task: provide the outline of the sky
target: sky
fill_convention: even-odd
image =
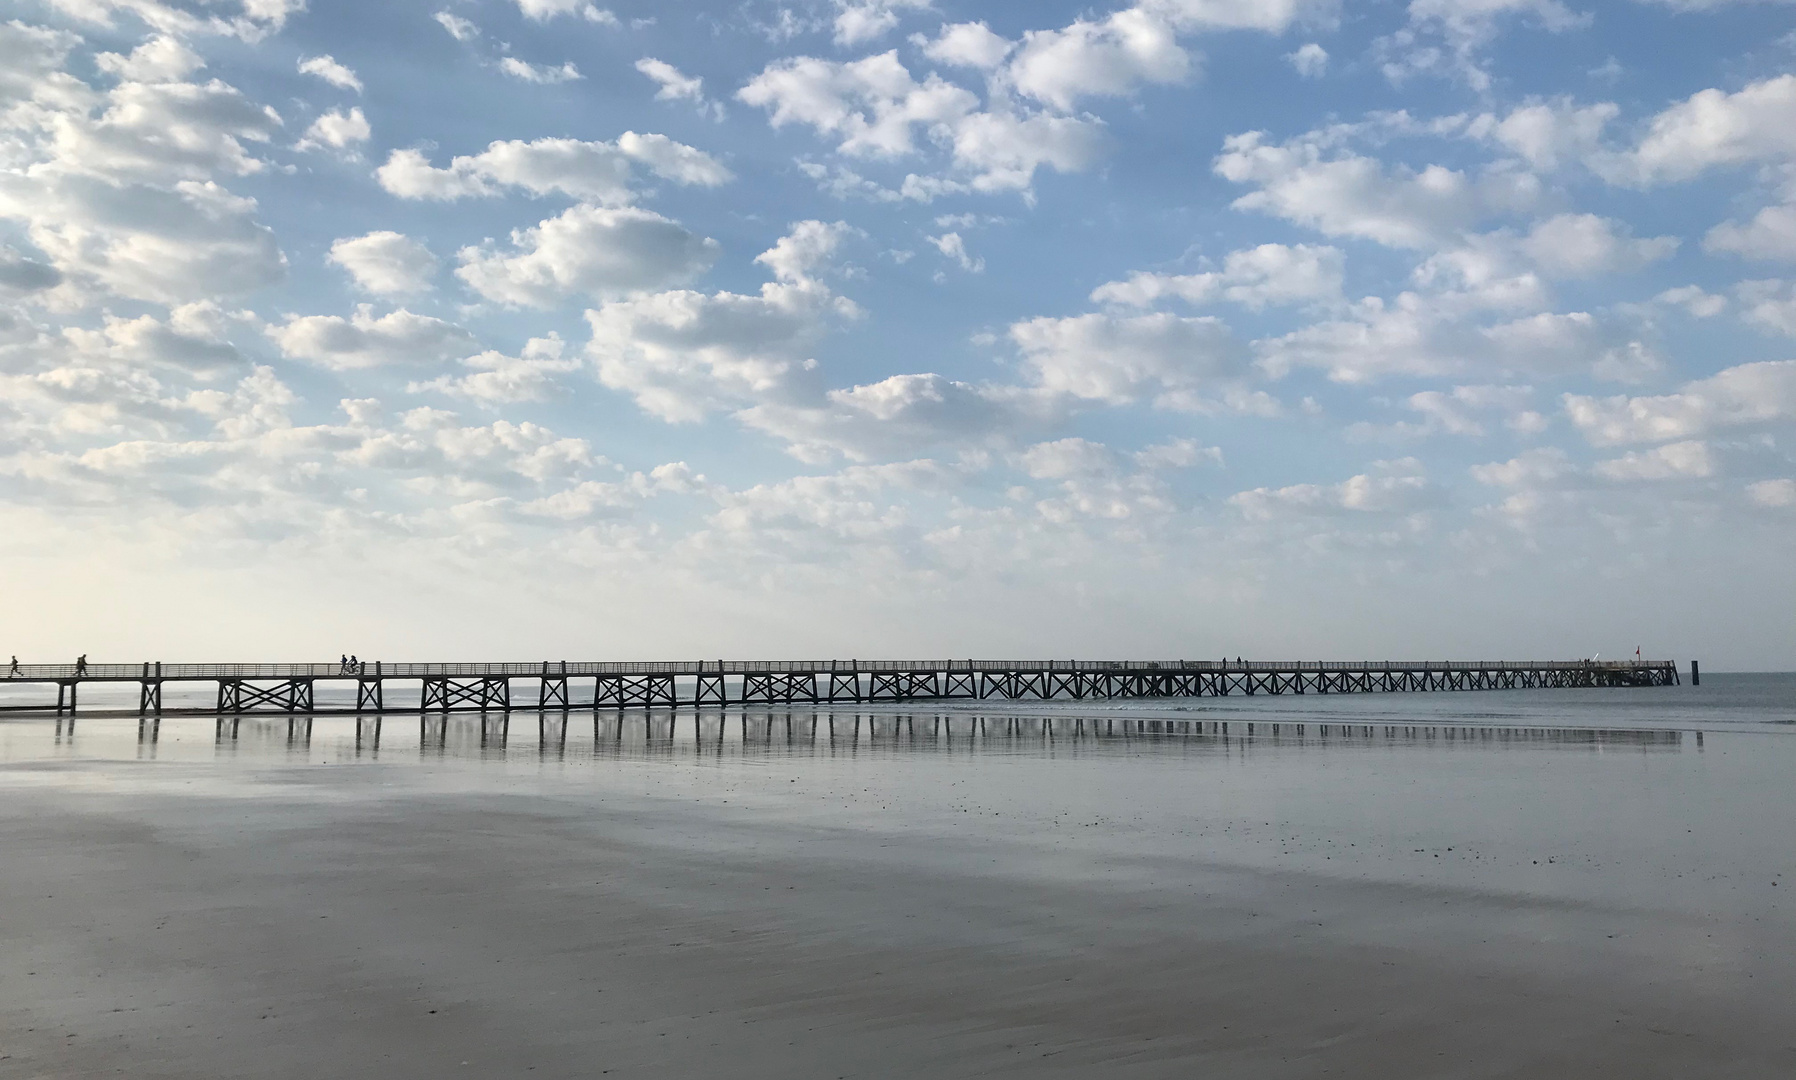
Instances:
[[[108,660],[876,658],[1511,659],[1633,656],[1701,660],[1713,670],[1796,667],[1796,4],[1723,0],[1140,0],[1091,5],[950,0],[431,0],[7,0],[0,21],[0,650],[27,660]]]

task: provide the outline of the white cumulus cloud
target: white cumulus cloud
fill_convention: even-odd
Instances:
[[[1448,243],[1482,219],[1525,211],[1539,200],[1538,182],[1529,176],[1497,172],[1478,177],[1436,164],[1419,169],[1390,168],[1376,159],[1332,148],[1316,133],[1280,144],[1269,142],[1262,131],[1229,136],[1214,164],[1216,174],[1235,183],[1253,185],[1256,190],[1235,200],[1235,208],[1263,212],[1316,230],[1329,236],[1362,238],[1391,247],[1427,250]]]
[[[272,231],[255,219],[256,201],[235,195],[216,183],[182,180],[167,188],[138,184],[115,185],[94,177],[45,175],[38,184],[0,187],[0,217],[27,221],[27,235],[61,273],[126,297],[168,304],[244,293],[279,281],[285,276],[286,262]]]
[[[430,290],[438,265],[437,259],[424,245],[397,232],[383,230],[333,241],[328,260],[348,271],[362,290],[381,296],[402,296],[419,294]]]
[[[313,75],[332,85],[359,93],[363,92],[363,84],[354,71],[336,60],[328,54],[303,59],[298,62],[298,69],[301,73]]]
[[[914,151],[914,127],[949,122],[974,110],[979,102],[972,93],[932,75],[918,84],[892,51],[846,63],[807,57],[788,58],[768,66],[745,85],[736,95],[746,104],[767,109],[774,128],[791,123],[805,124],[824,135],[840,137],[839,151],[852,156],[891,157]]]
[[[1620,457],[1600,462],[1594,467],[1595,474],[1605,479],[1618,481],[1659,480],[1709,477],[1715,473],[1715,463],[1708,444],[1697,440],[1687,440],[1657,447],[1651,450],[1630,452]]]
[[[529,228],[513,231],[509,250],[470,246],[459,253],[462,266],[455,272],[469,287],[488,299],[512,306],[551,307],[570,297],[603,300],[688,282],[716,261],[719,245],[654,212],[632,207],[603,207],[582,204]]]
[[[1673,394],[1640,397],[1618,396],[1603,398],[1572,394],[1564,395],[1565,412],[1589,442],[1597,446],[1689,439],[1734,426],[1796,419],[1796,361],[1767,361],[1733,366],[1705,379],[1690,382]]]
[[[1754,259],[1796,261],[1796,204],[1784,203],[1763,208],[1747,223],[1724,222],[1715,226],[1705,235],[1703,245],[1707,251],[1730,253]]]
[[[408,391],[416,393],[432,391],[471,400],[491,408],[517,403],[544,400],[557,388],[559,376],[578,370],[581,366],[580,358],[565,356],[565,344],[559,336],[552,333],[544,337],[529,339],[518,356],[510,356],[492,349],[459,361],[467,374],[447,374],[432,380],[409,384]]]
[[[729,181],[731,173],[709,155],[661,135],[626,132],[614,142],[545,138],[532,141],[495,141],[479,154],[454,157],[446,168],[435,168],[419,150],[396,150],[375,174],[385,190],[401,198],[447,200],[473,196],[489,196],[511,186],[539,196],[555,192],[607,206],[624,206],[638,198],[633,169],[640,164],[659,177],[686,185],[715,186]]]
[[[984,21],[943,25],[934,39],[918,37],[914,40],[929,58],[943,64],[987,70],[998,68],[1014,47],[1014,43],[991,30]]]
[[[840,46],[852,46],[881,37],[897,25],[900,12],[906,10],[924,10],[930,7],[931,0],[835,0],[838,12],[834,21],[835,41]]]
[[[689,100],[695,102],[703,102],[703,82],[701,78],[688,76],[672,65],[652,57],[645,57],[636,61],[635,68],[660,86],[656,96],[657,100]]]
[[[533,64],[515,57],[506,56],[499,61],[499,67],[504,73],[522,81],[542,85],[552,85],[583,79],[576,65],[569,60],[558,66]]]
[[[1741,282],[1735,289],[1743,316],[1748,322],[1766,330],[1796,337],[1796,282],[1772,279]]]
[[[1040,318],[1012,324],[1008,334],[1022,355],[1024,368],[1035,384],[1048,393],[1116,405],[1127,404],[1146,397],[1165,407],[1183,409],[1200,408],[1207,394],[1238,373],[1241,350],[1226,325],[1213,317],[1184,317],[1159,313],[1136,316],[1093,314],[1062,318]]]
[[[472,335],[462,327],[400,308],[376,318],[370,305],[360,305],[350,317],[289,315],[284,322],[267,327],[267,332],[284,356],[316,364],[332,370],[345,371],[392,365],[434,365],[468,352],[475,342]]]
[[[1142,307],[1150,306],[1165,298],[1175,298],[1195,305],[1224,300],[1257,310],[1270,305],[1338,301],[1341,297],[1345,261],[1342,251],[1329,246],[1268,244],[1227,254],[1222,270],[1183,275],[1137,272],[1126,280],[1107,283],[1094,290],[1090,298],[1096,302]]]
[[[1796,507],[1796,479],[1782,478],[1756,482],[1749,485],[1746,490],[1749,500],[1759,507],[1782,509]]]
[[[1639,179],[1647,183],[1689,179],[1708,169],[1771,160],[1788,160],[1796,151],[1796,75],[1787,74],[1756,82],[1732,94],[1708,88],[1655,116],[1631,157]]]
[[[113,53],[100,53],[95,57],[96,67],[123,79],[140,82],[167,82],[180,81],[196,70],[205,66],[202,57],[177,38],[166,35],[158,35],[137,46],[126,57]],[[13,32],[18,32],[21,24],[14,24]]]
[[[615,26],[620,22],[612,11],[598,7],[587,0],[516,0],[520,12],[527,18],[537,21],[547,21],[563,15],[576,16],[592,23]]]
[[[1125,95],[1141,84],[1172,84],[1186,81],[1195,74],[1196,60],[1179,44],[1177,32],[1166,20],[1142,6],[1118,11],[1097,22],[1080,19],[1062,29],[1026,32],[1006,72],[1019,91],[1063,111],[1070,111],[1081,97]]]
[[[1078,172],[1095,160],[1102,144],[1102,126],[1092,119],[1011,108],[981,109],[978,96],[932,73],[919,83],[891,52],[844,63],[808,57],[789,58],[769,65],[738,92],[739,100],[767,110],[774,128],[798,123],[834,140],[839,154],[878,161],[918,156],[929,148],[917,141],[919,127],[950,153],[951,167],[946,174],[909,174],[899,189],[886,191],[851,173],[817,166],[812,175],[841,191],[879,198],[928,200],[961,191],[1028,191],[1035,171],[1044,165],[1061,172]]]
[[[283,28],[289,16],[305,9],[304,0],[229,0],[201,5],[201,13],[184,6],[159,0],[50,0],[51,6],[70,18],[103,28],[113,28],[117,14],[129,14],[163,35],[183,37],[211,34],[236,37],[254,43]]]
[[[1326,74],[1329,58],[1327,51],[1319,44],[1312,42],[1304,45],[1285,57],[1301,77],[1312,79],[1320,78]]]
[[[939,236],[927,237],[928,241],[945,257],[953,261],[963,270],[970,273],[982,273],[985,267],[984,258],[973,258],[967,251],[963,237],[957,232],[950,231]]]
[[[1329,515],[1345,513],[1384,514],[1408,514],[1443,504],[1445,494],[1428,480],[1420,462],[1412,458],[1379,463],[1375,471],[1359,474],[1336,484],[1299,484],[1276,488],[1262,487],[1234,494],[1227,501],[1249,520],[1266,521],[1294,515]]]
[[[858,315],[855,304],[835,295],[812,275],[831,257],[847,227],[809,220],[797,224],[790,233],[756,260],[771,269],[778,280],[764,284],[758,294],[672,290],[609,302],[586,314],[593,333],[586,350],[604,385],[629,394],[645,412],[671,422],[694,422],[713,412],[778,396],[811,357],[807,353],[832,324]]]
[[[432,16],[449,34],[457,40],[465,43],[473,40],[480,36],[479,28],[471,21],[443,9]]]
[[[346,113],[339,110],[332,110],[320,115],[308,129],[298,148],[305,149],[311,145],[322,144],[338,149],[343,149],[353,144],[367,141],[371,135],[371,127],[360,107],[354,107]]]

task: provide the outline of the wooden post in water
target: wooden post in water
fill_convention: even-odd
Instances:
[[[1691,662],[1691,670],[1692,686],[1700,686],[1700,675],[1699,662],[1693,659]]]

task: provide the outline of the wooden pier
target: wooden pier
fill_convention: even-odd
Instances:
[[[6,705],[6,710],[75,714],[82,685],[136,683],[139,716],[162,716],[164,687],[170,683],[215,683],[215,709],[218,715],[278,713],[297,715],[621,709],[964,700],[1069,700],[1669,686],[1681,681],[1673,661],[1448,661],[1312,662],[1258,661],[776,661],[455,663],[163,664],[20,665],[0,679],[3,684],[44,684],[56,687],[55,703]],[[316,691],[320,683],[355,687],[355,705],[320,706]]]

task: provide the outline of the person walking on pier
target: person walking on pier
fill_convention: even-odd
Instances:
[[[81,654],[77,659],[75,665],[75,676],[85,676],[87,668],[87,659],[85,654]]]
[[[347,673],[349,670],[349,658],[347,654],[340,654],[340,664],[339,669],[340,673]]]
[[[11,661],[8,678],[18,677],[20,674],[20,666],[16,654],[11,656]]]

